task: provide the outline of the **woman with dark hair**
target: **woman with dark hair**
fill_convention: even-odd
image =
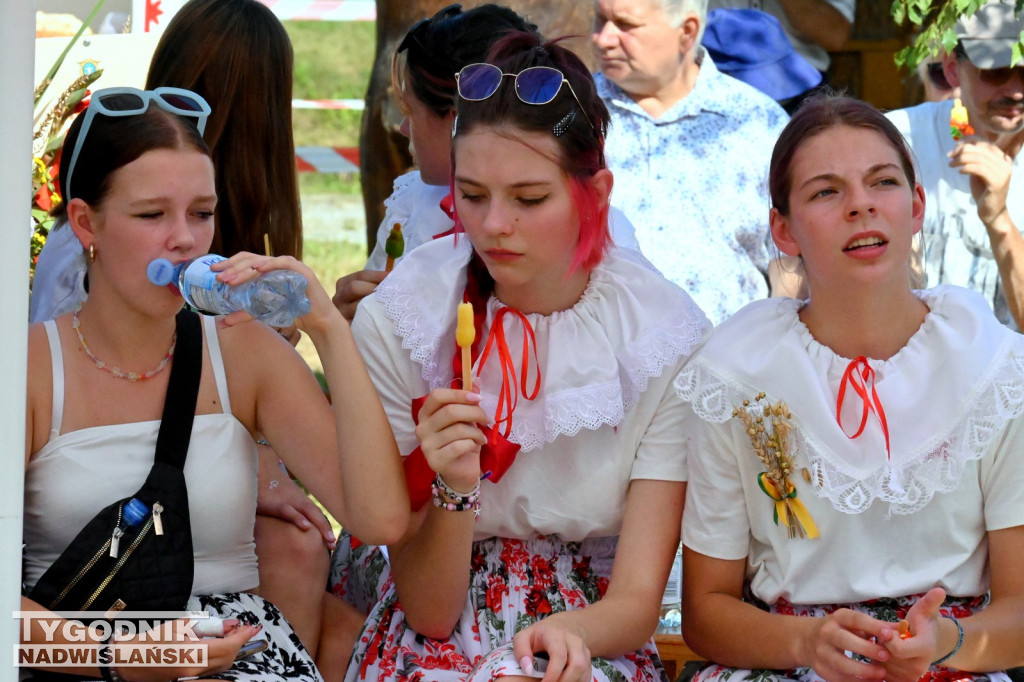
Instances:
[[[146,267],[158,257],[179,263],[209,252],[217,200],[212,163],[201,133],[210,109],[200,95],[171,87],[148,92],[125,88],[98,91],[67,133],[60,171],[64,218],[89,258],[90,295],[74,311],[30,328],[30,366],[53,370],[32,372],[28,381],[27,414],[24,580],[30,590],[88,520],[106,506],[135,492],[149,473],[179,338],[176,323],[183,302],[177,289],[149,284]],[[312,311],[298,320],[321,354],[329,384],[346,386],[335,395],[333,411],[302,359],[276,334],[262,324],[233,328],[205,316],[199,325],[202,368],[188,454],[183,467],[193,548],[194,579],[187,608],[242,621],[243,626],[223,639],[209,641],[209,666],[102,669],[105,679],[150,679],[215,674],[222,679],[321,679],[293,630],[273,605],[252,593],[259,583],[253,537],[257,492],[255,433],[274,439],[279,454],[332,513],[360,535],[382,543],[401,536],[409,514],[394,439],[346,325],[309,269],[286,256],[268,267],[288,267],[307,277]],[[267,651],[234,663],[238,648],[261,630],[270,643]],[[32,619],[27,641],[50,643],[39,619]],[[183,632],[168,626],[152,642],[182,641]],[[225,273],[223,281],[240,282],[259,274],[247,268],[247,277]],[[23,611],[40,611],[43,607],[25,598]],[[116,639],[107,646],[138,643]],[[374,460],[365,460],[368,443]]]
[[[359,301],[372,292],[386,275],[385,243],[393,224],[400,223],[406,252],[443,234],[452,232],[454,226],[450,193],[451,165],[451,130],[457,100],[455,75],[462,66],[485,59],[489,46],[511,30],[535,33],[536,27],[505,6],[485,4],[463,12],[458,4],[443,8],[431,18],[419,21],[410,29],[396,50],[392,65],[393,87],[404,115],[400,130],[409,138],[409,146],[418,167],[396,179],[393,193],[386,201],[386,215],[378,230],[378,241],[365,269],[338,279],[334,301],[346,319],[352,320]],[[383,580],[388,576],[386,555],[378,548],[360,544],[344,528],[333,555],[329,581],[330,591],[365,614],[378,599]],[[348,659],[348,651],[335,651],[341,658],[334,667],[343,667]]]
[[[263,252],[265,234],[274,254],[301,257],[302,234],[291,118],[293,53],[288,34],[270,9],[256,0],[190,0],[172,17],[152,56],[146,88],[175,87],[191,90],[208,100],[212,110],[204,136],[213,158],[219,200],[215,215],[216,229],[211,251],[228,256],[240,251]],[[79,245],[68,230],[55,229],[40,257],[33,286],[30,320],[37,323],[68,311],[85,298],[85,261]]]
[[[217,196],[211,252],[229,256],[241,251],[263,253],[265,236],[274,254],[301,257],[302,237],[292,126],[293,51],[286,29],[267,6],[255,0],[190,0],[172,17],[152,56],[146,87],[178,87],[197,92],[212,108],[203,135],[214,163]],[[323,592],[329,569],[328,550],[335,542],[328,520],[280,468],[277,457],[261,436],[258,448],[261,456],[259,514],[255,531],[260,564],[261,594],[284,611],[310,653],[316,657],[321,625],[321,604],[330,609],[332,620],[347,619],[356,628],[355,614],[342,614]],[[73,232],[62,227],[53,232],[40,258],[31,302],[33,322],[52,319],[85,299],[85,256]],[[299,340],[294,326],[280,331],[292,342]]]
[[[218,196],[215,234],[210,252],[229,255],[243,251],[263,254],[265,234],[274,255],[302,256],[302,232],[292,128],[293,49],[287,32],[270,8],[257,0],[190,0],[172,17],[157,46],[149,68],[146,87],[174,86],[193,90],[210,101],[212,111],[204,137],[212,152]]]
[[[334,300],[344,315],[351,320],[359,302],[384,279],[387,257],[385,246],[388,235],[396,223],[401,224],[405,252],[453,229],[449,184],[451,172],[451,124],[455,117],[456,95],[455,75],[464,65],[483,60],[492,43],[511,30],[536,32],[536,27],[508,8],[488,3],[463,12],[460,5],[454,4],[440,10],[433,17],[420,20],[405,35],[392,58],[392,88],[404,117],[398,130],[409,139],[409,149],[417,168],[395,179],[393,192],[385,202],[385,216],[379,227],[376,243],[364,270],[350,274],[338,280]]]
[[[241,251],[264,253],[266,239],[273,255],[302,257],[302,229],[292,128],[293,49],[285,28],[269,8],[257,0],[190,0],[171,18],[152,57],[146,87],[174,86],[191,89],[208,99],[213,109],[204,134],[214,162],[218,199],[211,252],[229,256]],[[322,593],[329,568],[328,552],[335,542],[328,520],[281,469],[269,440],[258,438],[260,458],[260,491],[255,535],[260,572],[260,594],[277,605],[288,617],[307,650],[318,660],[323,615],[355,622],[354,614],[345,614]],[[280,332],[294,344],[299,338],[294,326]]]
[[[400,444],[414,512],[408,535],[390,545],[391,571],[350,662],[347,679],[480,679],[543,675],[550,680],[663,679],[665,675],[651,640],[677,542],[685,475],[679,419],[683,412],[671,382],[707,330],[707,320],[686,293],[660,276],[638,253],[612,246],[607,225],[612,178],[602,152],[608,113],[583,62],[565,48],[520,31],[498,41],[485,61],[459,70],[457,117],[453,117],[452,162],[456,234],[429,242],[411,252],[362,304],[352,327]],[[472,304],[472,314],[455,313],[462,302]]]
[[[687,420],[689,481],[683,531],[684,554],[683,633],[691,648],[716,664],[699,672],[696,679],[912,682],[919,679],[1006,680],[1001,670],[1024,662],[1024,575],[1018,558],[1024,550],[1024,394],[1024,340],[999,324],[980,295],[953,286],[914,292],[906,276],[912,238],[922,227],[925,198],[903,137],[886,117],[866,103],[845,97],[816,96],[798,109],[775,145],[770,174],[772,235],[782,253],[802,260],[810,295],[807,301],[784,298],[753,302],[717,328],[676,381],[679,395],[691,405]]]
[[[387,239],[395,224],[400,224],[406,253],[438,236],[450,233],[454,227],[450,190],[451,170],[451,130],[457,102],[456,73],[464,66],[484,60],[489,49],[498,39],[512,31],[537,34],[536,27],[508,8],[493,4],[486,4],[464,11],[456,4],[442,9],[429,19],[423,19],[411,28],[397,48],[392,64],[393,89],[404,116],[399,130],[409,138],[409,147],[417,169],[395,179],[393,192],[385,202],[385,216],[378,229],[377,240],[365,269],[338,279],[334,301],[347,318],[351,319],[360,300],[371,292],[385,277]],[[628,220],[613,208],[612,237],[618,245],[639,249]]]

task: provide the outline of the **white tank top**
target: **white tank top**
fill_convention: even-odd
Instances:
[[[140,488],[152,467],[160,420],[93,427],[60,434],[64,403],[64,366],[59,335],[53,320],[44,323],[50,344],[53,378],[52,422],[49,441],[28,463],[25,482],[23,580],[29,589],[96,513],[116,500],[130,496]],[[188,492],[195,565],[192,595],[248,591],[259,585],[253,537],[257,489],[257,460],[255,444],[245,427],[233,416],[214,318],[201,317],[223,413],[196,415],[184,471]]]

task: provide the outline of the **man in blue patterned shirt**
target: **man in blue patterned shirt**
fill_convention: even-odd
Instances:
[[[598,89],[612,116],[606,144],[606,160],[615,177],[613,201],[633,222],[642,252],[670,279],[687,290],[716,325],[748,302],[768,295],[769,244],[767,172],[773,146],[788,117],[777,103],[752,87],[719,72],[700,44],[705,21],[707,0],[596,0],[593,41],[601,70],[595,77]]]

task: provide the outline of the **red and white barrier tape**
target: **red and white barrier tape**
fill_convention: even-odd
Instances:
[[[298,171],[303,172],[336,173],[356,173],[360,172],[359,148],[319,147],[296,147],[296,156]]]
[[[271,8],[276,16],[282,20],[355,21],[376,21],[376,5],[374,0],[259,0],[264,4]]]

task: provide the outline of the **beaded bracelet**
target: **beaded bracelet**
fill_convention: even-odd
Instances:
[[[930,666],[939,666],[954,656],[960,649],[964,640],[964,630],[961,624],[957,618],[953,616],[943,616],[952,621],[958,630],[958,638],[956,644],[950,652],[938,659],[932,662]]]
[[[471,492],[463,493],[453,490],[438,473],[432,486],[433,503],[435,507],[440,507],[450,511],[474,511],[474,515],[478,517],[480,510],[480,487],[479,480]]]
[[[126,682],[122,676],[118,674],[114,667],[114,663],[116,659],[114,651],[114,634],[112,630],[107,638],[100,643],[97,653],[97,660],[101,674],[102,679],[106,682]],[[109,663],[102,663],[105,659]]]

